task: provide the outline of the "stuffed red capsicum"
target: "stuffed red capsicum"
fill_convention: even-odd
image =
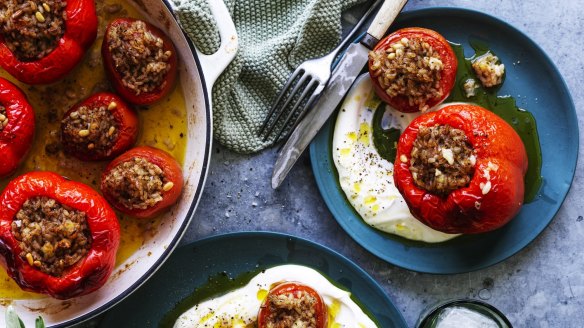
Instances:
[[[524,196],[524,176],[527,170],[528,162],[525,148],[519,136],[511,126],[495,114],[479,106],[467,104],[447,105],[438,111],[427,113],[417,118],[405,129],[398,142],[394,171],[395,183],[415,217],[432,228],[448,233],[479,233],[493,230],[502,226],[512,219],[520,209]]]
[[[3,157],[0,161],[0,178],[8,175],[14,172],[18,166],[23,160],[30,149],[33,142],[35,127],[35,117],[34,110],[28,102],[23,92],[16,86],[7,80],[0,78],[0,153]]]
[[[312,287],[296,282],[282,282],[271,289],[261,306],[258,315],[258,328],[275,327],[291,327],[298,323],[302,326],[307,325],[311,327],[322,328],[327,327],[328,315],[327,308],[321,296]]]
[[[91,188],[83,184],[68,180],[54,173],[48,172],[30,172],[11,181],[0,196],[0,263],[6,268],[8,273],[23,290],[47,294],[58,299],[66,299],[87,294],[101,287],[107,280],[114,268],[117,250],[120,240],[120,228],[115,214],[104,198]]]
[[[182,170],[178,162],[168,153],[156,148],[145,146],[140,146],[127,151],[112,161],[103,172],[101,180],[101,189],[104,196],[112,206],[121,212],[137,218],[151,218],[161,213],[177,202],[181,194],[183,186]]]
[[[437,105],[447,98],[454,85],[458,63],[454,52],[446,39],[438,33],[432,30],[418,27],[412,27],[397,30],[380,41],[369,55],[369,71],[377,95],[384,101],[396,109],[403,112],[411,112],[424,111]]]
[[[0,64],[8,72],[20,81],[29,84],[49,84],[62,78],[79,63],[96,38],[98,22],[94,0],[66,0],[24,1],[6,0],[4,5],[5,9],[4,16],[0,16]]]
[[[132,104],[141,105],[148,105],[159,101],[172,90],[177,76],[177,53],[171,40],[161,30],[146,22],[130,18],[121,18],[113,21],[107,26],[102,47],[102,54],[104,62],[105,70],[112,85],[119,95]]]
[[[138,136],[139,128],[138,114],[116,95],[104,92],[95,94],[74,106],[64,114],[61,124],[61,138],[63,146],[65,152],[83,160],[97,161],[112,158],[119,155],[134,145]]]

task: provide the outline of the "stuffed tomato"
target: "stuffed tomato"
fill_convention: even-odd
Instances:
[[[106,30],[102,47],[102,53],[105,69],[109,79],[116,92],[130,103],[138,105],[147,105],[157,102],[170,93],[175,83],[177,72],[177,53],[171,40],[161,30],[146,22],[130,18],[122,18],[111,21]]]
[[[121,212],[137,218],[151,218],[161,213],[177,202],[181,194],[183,186],[183,180],[182,171],[178,162],[168,153],[156,148],[145,146],[140,146],[127,151],[112,161],[106,168],[102,175],[101,182],[101,190],[104,196],[112,206]]]
[[[467,104],[452,104],[434,112],[423,114],[412,122],[401,135],[398,143],[394,171],[394,179],[397,187],[415,217],[432,228],[447,233],[478,233],[490,231],[501,227],[513,218],[521,208],[524,196],[524,176],[527,170],[528,162],[525,148],[519,136],[511,126],[495,114],[479,106]]]
[[[413,27],[397,30],[380,41],[369,55],[369,72],[373,82],[376,93],[381,99],[396,109],[403,112],[410,112],[425,111],[439,104],[447,98],[454,85],[458,63],[454,52],[446,39],[438,33],[429,29]]]
[[[311,287],[297,282],[282,282],[271,289],[260,308],[258,315],[258,328],[304,326],[308,327],[323,328],[327,327],[328,313],[327,308],[320,294]]]
[[[65,152],[83,160],[95,161],[109,159],[119,155],[133,146],[137,139],[139,130],[139,121],[137,113],[116,95],[109,93],[99,93],[91,96],[66,112],[61,122],[61,140]]]

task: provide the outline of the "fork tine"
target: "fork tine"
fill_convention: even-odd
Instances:
[[[281,128],[276,139],[277,141],[279,137],[286,128],[287,124],[293,116],[297,109],[306,97],[312,92],[316,83],[317,86],[319,82],[316,80],[310,80],[307,84],[302,93],[299,97],[292,108],[289,112],[284,122],[279,124]],[[276,121],[267,132],[264,137],[264,142],[268,139],[274,129],[278,126],[277,122],[280,118],[284,111],[282,110]],[[288,100],[292,100],[291,96]],[[284,107],[288,105],[287,103]]]
[[[298,114],[298,117],[302,116],[310,104],[310,103],[315,97],[315,92],[320,82],[316,80],[312,80],[306,87],[304,91],[294,106],[289,112],[287,116],[281,125],[281,128],[274,140],[278,140],[282,134],[286,129],[288,124],[295,114]],[[305,103],[303,107],[298,112],[298,108],[302,102],[309,94],[311,94],[310,98]]]
[[[296,94],[303,88],[305,83],[311,79],[312,77],[304,73],[300,78],[292,90],[289,94],[286,100],[282,106],[281,106],[279,112],[278,110],[275,118],[271,120],[271,124],[265,125],[268,129],[265,135],[264,142],[273,130],[278,124],[278,122],[284,113],[286,108],[291,102]]]
[[[310,107],[312,103],[316,100],[322,91],[323,87],[321,87],[319,91],[319,86],[318,81],[315,81],[317,86],[310,97],[303,106],[298,113],[298,115],[295,121],[288,130],[287,136],[289,136],[296,126],[304,116]],[[282,128],[274,140],[278,140],[282,135],[286,129],[288,123],[292,117],[294,112],[296,111],[296,107],[301,103],[298,101],[293,110],[289,114],[282,126]],[[307,91],[315,87],[312,85],[306,89]],[[304,94],[300,97],[304,98]]]
[[[272,107],[264,120],[260,129],[257,135],[262,135],[264,131],[271,119],[273,115],[276,111],[280,102],[286,94],[292,84],[299,76],[301,77],[305,74],[304,68],[298,67],[290,76],[280,92],[276,100],[273,104]]]

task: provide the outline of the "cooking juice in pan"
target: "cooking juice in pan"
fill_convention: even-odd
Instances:
[[[4,71],[0,69],[0,77],[6,78],[20,87],[28,97],[29,101],[35,110],[36,120],[36,128],[33,146],[26,160],[15,174],[0,181],[0,191],[4,188],[12,178],[29,171],[38,170],[53,171],[76,181],[82,182],[99,191],[100,175],[108,162],[83,162],[62,153],[59,141],[60,122],[64,113],[75,104],[97,91],[102,91],[108,86],[101,58],[101,44],[106,25],[112,20],[119,17],[145,18],[125,1],[111,0],[96,0],[96,6],[100,24],[98,38],[81,63],[64,79],[54,84],[46,86],[29,86],[19,82]],[[136,109],[140,119],[140,134],[136,145],[149,145],[169,152],[182,165],[186,153],[187,134],[186,107],[184,97],[179,82],[172,92],[164,99],[153,105]],[[124,262],[157,231],[160,219],[142,220],[122,216],[118,213],[122,233],[120,247],[117,254],[117,264]],[[3,269],[0,272],[0,302],[8,302],[15,299],[41,298],[46,296],[22,291]]]

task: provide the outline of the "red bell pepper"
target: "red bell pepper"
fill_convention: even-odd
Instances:
[[[137,218],[151,218],[161,213],[177,202],[182,192],[183,182],[182,170],[178,162],[168,153],[159,149],[147,146],[139,146],[131,149],[113,160],[106,168],[102,174],[101,185],[101,191],[104,196],[112,206],[121,212]],[[172,183],[172,187],[168,190],[161,191],[162,200],[151,206],[144,209],[138,208],[127,208],[114,193],[116,191],[108,189],[105,181],[106,177],[114,168],[123,163],[134,159],[136,157],[143,158],[149,162],[156,165],[162,170],[165,180]]]
[[[412,214],[423,223],[437,230],[448,233],[478,233],[490,231],[501,227],[513,218],[521,208],[524,196],[524,176],[527,170],[528,162],[525,148],[519,136],[511,126],[495,114],[479,106],[467,104],[448,105],[437,111],[424,114],[413,121],[405,130],[399,139],[394,169],[394,179],[397,187],[407,203]],[[457,189],[444,196],[439,196],[417,186],[410,171],[411,152],[420,127],[432,127],[438,125],[447,125],[463,131],[474,150],[476,158],[473,175],[468,186]]]
[[[90,47],[96,39],[97,33],[98,22],[94,0],[68,0],[65,10],[66,15],[65,28],[65,32],[55,49],[43,58],[33,61],[20,61],[5,44],[4,38],[0,33],[0,65],[9,73],[17,79],[22,82],[33,85],[42,84],[50,84],[62,78],[74,68],[82,59],[85,53]]]
[[[298,298],[301,292],[315,299],[314,307],[315,327],[318,328],[322,328],[327,327],[328,315],[327,308],[321,296],[313,288],[303,284],[295,282],[284,282],[277,285],[270,290],[261,307],[258,314],[258,328],[263,328],[275,326],[270,317],[278,315],[273,312],[278,310],[271,305],[270,299],[270,295],[278,296],[279,295],[289,295]]]
[[[116,254],[120,240],[120,228],[115,213],[102,196],[91,188],[81,183],[68,180],[52,172],[30,172],[11,181],[0,196],[0,263],[7,269],[8,273],[23,290],[47,294],[58,299],[66,299],[90,293],[98,289],[106,282],[114,267],[116,258]],[[42,196],[51,198],[62,204],[75,210],[85,212],[87,222],[92,240],[91,247],[86,255],[70,267],[59,277],[54,276],[44,273],[28,263],[26,259],[19,256],[21,249],[19,242],[13,235],[11,225],[17,213],[28,199]]]
[[[139,20],[131,18],[120,18],[111,22],[106,29],[102,46],[102,54],[105,70],[110,82],[118,94],[131,103],[137,105],[148,105],[157,102],[170,93],[176,81],[178,66],[177,52],[171,39],[159,29],[148,22],[144,22],[146,26],[146,30],[151,33],[156,37],[162,39],[164,52],[170,51],[171,55],[168,60],[169,69],[164,79],[166,83],[150,92],[137,94],[136,91],[124,85],[122,74],[117,69],[115,65],[110,45],[112,41],[110,32],[113,27],[122,26],[126,29],[131,24]]]
[[[440,76],[439,84],[442,91],[442,96],[431,98],[426,101],[426,105],[431,108],[439,104],[447,98],[454,85],[457,71],[458,62],[455,54],[447,40],[440,34],[430,29],[415,27],[411,27],[398,30],[392,33],[380,41],[376,46],[373,51],[386,50],[404,38],[411,39],[419,39],[427,43],[439,54],[443,67]],[[409,103],[408,97],[400,95],[393,97],[389,96],[378,80],[378,73],[373,66],[374,61],[370,58],[368,64],[370,75],[377,95],[385,102],[389,104],[396,109],[403,112],[416,112],[420,110],[419,105]]]
[[[82,160],[95,161],[110,159],[119,155],[134,145],[137,139],[139,130],[139,119],[137,113],[130,107],[119,97],[114,94],[105,92],[95,94],[74,106],[64,114],[61,127],[61,137],[64,151]],[[111,148],[107,149],[95,144],[101,137],[96,131],[95,133],[89,128],[90,133],[85,139],[83,143],[75,142],[76,138],[65,133],[65,124],[70,121],[70,117],[71,113],[79,111],[80,107],[86,107],[93,111],[103,107],[112,114],[115,122],[115,132],[116,138],[112,143]],[[87,147],[93,143],[95,147]]]
[[[0,106],[5,107],[5,115],[4,119],[8,121],[0,132],[0,153],[3,157],[0,161],[0,178],[4,177],[14,172],[25,157],[32,145],[34,136],[35,126],[35,116],[33,108],[28,102],[24,93],[16,86],[7,80],[0,78]]]

